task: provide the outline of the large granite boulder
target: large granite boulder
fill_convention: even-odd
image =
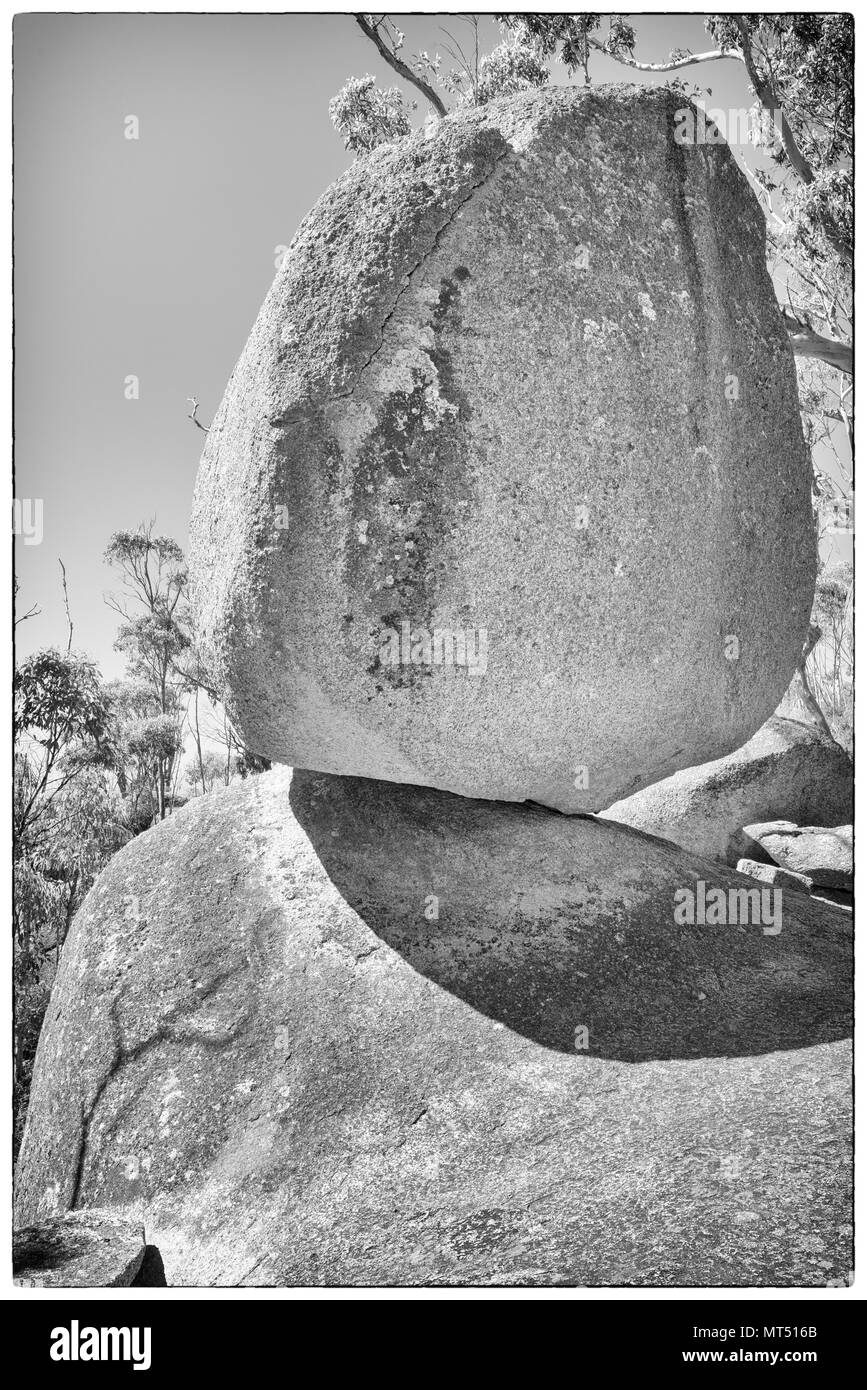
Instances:
[[[743,746],[725,758],[685,770],[605,809],[604,817],[669,840],[695,854],[733,864],[751,852],[742,835],[742,827],[753,822],[784,818],[801,824],[834,825],[851,820],[853,808],[853,766],[848,756],[835,741],[813,726],[775,715]]]
[[[212,424],[197,483],[190,551],[195,613],[214,676],[250,749],[290,765],[442,788],[470,796],[539,802],[567,811],[594,811],[650,783],[739,747],[773,711],[790,680],[808,625],[815,570],[809,463],[801,428],[792,354],[765,263],[765,222],[755,197],[724,144],[679,142],[685,98],[680,90],[608,87],[538,91],[449,116],[434,129],[360,159],[321,197],[293,240]]]
[[[140,1219],[172,1285],[433,1284],[822,1285],[852,1269],[848,1180],[851,927],[844,914],[784,892],[778,927],[743,918],[723,926],[674,919],[677,898],[774,891],[631,830],[594,819],[461,798],[434,791],[281,769],[200,799],[124,848],[102,874],[70,930],[39,1047],[15,1195],[19,1222],[31,1225],[70,1207],[100,1205]]]

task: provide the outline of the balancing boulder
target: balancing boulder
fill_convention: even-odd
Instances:
[[[815,569],[808,459],[802,435],[792,354],[765,264],[765,222],[755,197],[725,144],[684,140],[685,97],[674,90],[618,88],[543,90],[447,117],[435,128],[358,160],[321,198],[296,234],[213,422],[198,479],[191,540],[194,611],[213,674],[250,749],[293,766],[432,786],[473,797],[540,802],[565,811],[594,811],[682,768],[719,757],[743,744],[778,705],[807,632]]]

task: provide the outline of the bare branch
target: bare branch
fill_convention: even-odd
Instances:
[[[196,426],[205,433],[209,432],[210,427],[205,426],[197,419],[197,412],[199,404],[196,398],[186,398],[193,408],[187,418],[191,419]]]
[[[70,611],[66,572],[64,562],[59,557],[58,562],[62,572],[62,583],[68,627],[67,655],[71,651],[73,632],[73,625]]]
[[[30,618],[37,616],[41,614],[41,609],[35,604],[33,604],[30,609],[19,617],[15,617],[14,624],[16,627],[20,623]]]
[[[728,58],[733,58],[743,62],[743,55],[737,50],[717,49],[668,60],[660,63],[641,62],[625,54],[612,52],[601,42],[591,36],[588,41],[593,48],[615,61],[636,70],[648,72],[667,72],[681,69],[694,64]]]
[[[18,624],[34,616],[38,616],[41,612],[37,604],[33,604],[28,611],[20,616],[14,617],[13,628],[17,627]],[[16,603],[20,586],[18,576],[14,574],[13,579],[13,610]]]
[[[379,32],[379,26],[370,23],[367,15],[355,14],[355,19],[365,36],[373,42],[383,58],[403,79],[413,85],[425,98],[440,118],[447,114],[447,109],[437,93],[425,80],[398,57],[383,40]]]

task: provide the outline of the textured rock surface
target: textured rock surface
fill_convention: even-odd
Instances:
[[[744,746],[728,756],[705,765],[690,768],[607,808],[605,817],[667,839],[696,854],[733,864],[750,853],[740,832],[748,822],[784,818],[803,823],[834,825],[851,818],[853,807],[853,763],[838,745],[812,726],[774,716]]]
[[[814,882],[805,875],[782,868],[777,865],[760,862],[747,858],[739,859],[736,867],[738,872],[773,886],[786,887],[809,894]]]
[[[854,909],[854,894],[848,891],[824,887],[814,888],[812,895],[815,900],[831,904],[839,909],[851,914]]]
[[[38,1226],[15,1230],[13,1237],[13,1279],[15,1284],[27,1287],[114,1287],[131,1285],[139,1272],[145,1253],[144,1231],[135,1220],[104,1211],[71,1212],[60,1218],[48,1220]]]
[[[853,852],[853,829],[851,825],[842,825],[831,828],[798,825],[784,821],[745,825],[743,831],[743,842],[749,852],[757,848],[771,861],[795,872],[809,876],[817,887],[852,890],[854,877]]]
[[[769,717],[787,686],[805,634],[815,580],[809,468],[800,423],[793,361],[765,263],[764,217],[727,147],[674,143],[682,92],[620,87],[539,91],[447,118],[435,130],[357,162],[319,201],[293,240],[210,430],[197,485],[191,540],[193,596],[203,643],[249,747],[290,765],[446,788],[466,795],[541,802],[565,810],[595,810],[649,783],[738,747]],[[462,636],[462,652],[436,633]]]
[[[413,789],[281,769],[199,800],[125,848],[102,875],[70,931],[40,1045],[18,1176],[18,1220],[30,1223],[70,1204],[104,1204],[140,1218],[172,1284],[419,1283],[822,1284],[849,1272],[849,970],[852,934],[845,915],[785,892],[783,930],[673,926],[673,894],[697,882],[747,888],[751,881],[612,823]]]

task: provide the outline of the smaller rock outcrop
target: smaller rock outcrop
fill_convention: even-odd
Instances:
[[[606,808],[604,817],[669,840],[692,853],[734,865],[741,857],[765,858],[742,846],[741,829],[749,823],[784,819],[797,824],[835,826],[852,819],[853,775],[851,760],[835,741],[812,726],[774,716],[742,747],[726,757],[678,773]]]
[[[134,1220],[118,1214],[99,1210],[72,1211],[61,1217],[15,1231],[13,1237],[13,1281],[16,1286],[41,1288],[126,1287],[132,1285],[142,1265],[146,1249],[144,1231]]]
[[[745,825],[742,836],[745,852],[810,878],[816,886],[849,891],[853,889],[853,833],[851,824],[836,827],[802,826],[785,821]]]
[[[793,890],[808,894],[812,891],[813,881],[807,876],[784,869],[778,866],[757,861],[744,857],[737,862],[737,871],[767,884],[783,888],[787,887]]]

